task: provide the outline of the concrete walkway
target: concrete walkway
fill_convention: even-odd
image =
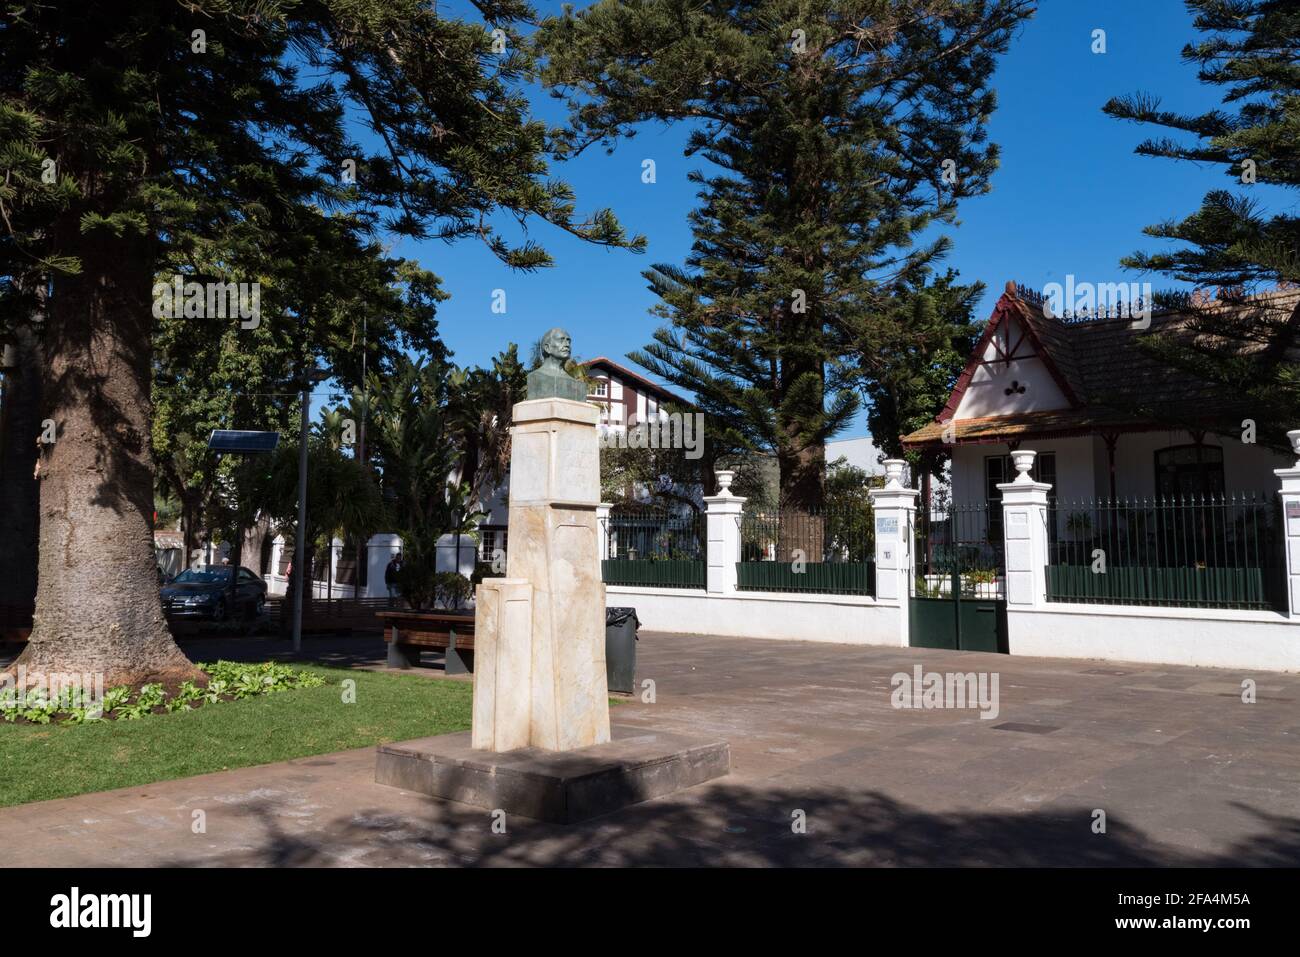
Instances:
[[[504,834],[493,833],[490,814],[374,784],[372,748],[0,810],[0,841],[10,865],[164,866],[169,865],[1060,865],[1300,865],[1300,677],[903,649],[643,634],[638,678],[655,682],[656,703],[633,702],[614,709],[617,722],[727,738],[732,744],[733,774],[719,781],[570,829],[512,818]],[[891,676],[918,665],[931,672],[998,672],[1001,712],[984,721],[976,710],[896,710],[891,704]],[[313,657],[357,667],[382,667],[382,642],[358,637],[339,644],[308,643]],[[185,647],[194,657],[278,655],[277,643],[261,641],[215,648]],[[1257,680],[1257,703],[1242,703],[1241,684],[1247,676]],[[206,834],[191,830],[196,809],[206,815]],[[1093,833],[1096,810],[1105,811],[1106,833]]]

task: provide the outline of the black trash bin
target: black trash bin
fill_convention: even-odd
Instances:
[[[606,614],[606,656],[608,689],[612,692],[633,693],[635,684],[637,630],[640,624],[634,607],[609,607]]]

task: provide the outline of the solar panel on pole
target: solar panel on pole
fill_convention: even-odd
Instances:
[[[220,453],[266,454],[276,450],[280,436],[278,432],[246,430],[213,430],[208,441],[208,449]]]

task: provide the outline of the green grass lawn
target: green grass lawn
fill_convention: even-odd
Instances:
[[[0,724],[0,807],[135,785],[468,729],[471,721],[472,686],[469,682],[440,680],[425,677],[295,665],[327,677],[323,687],[289,690],[260,697],[203,706],[193,711],[79,725]],[[356,680],[355,704],[343,704],[343,679]]]

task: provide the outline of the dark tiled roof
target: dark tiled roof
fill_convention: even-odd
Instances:
[[[1018,299],[1012,299],[1011,303],[1016,314],[1030,327],[1068,388],[1062,390],[1068,394],[1072,393],[1077,402],[1084,404],[1088,401],[1084,375],[1081,370],[1070,325],[1055,319],[1046,318],[1042,309]]]
[[[997,436],[1084,434],[1108,428],[1131,430],[1183,422],[1189,425],[1237,422],[1250,415],[1248,405],[1228,389],[1163,363],[1140,345],[1142,338],[1158,335],[1186,338],[1207,337],[1192,312],[1173,310],[1153,314],[1148,329],[1138,329],[1129,318],[1067,320],[1046,315],[1039,302],[1019,297],[1008,288],[995,309],[993,321],[1004,321],[1009,314],[1021,317],[1041,346],[1045,359],[1067,395],[1073,395],[1073,408],[957,421],[958,441],[997,441]],[[1257,297],[1247,304],[1219,303],[1198,310],[1267,309],[1284,319],[1300,300],[1300,291],[1288,290]],[[908,447],[942,442],[943,422],[934,422],[902,438]],[[1247,342],[1236,346],[1243,356],[1264,349],[1262,342]],[[954,393],[947,408],[954,409],[960,397]],[[957,391],[963,390],[969,375],[963,375]]]

